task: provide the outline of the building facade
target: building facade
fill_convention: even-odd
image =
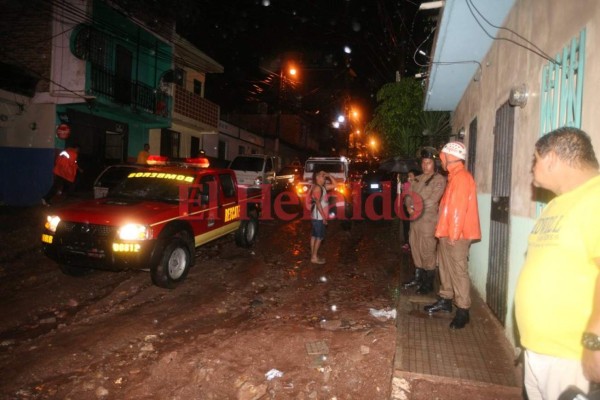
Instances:
[[[540,211],[548,198],[532,188],[531,169],[535,143],[539,137],[561,126],[572,126],[584,129],[591,137],[598,156],[600,148],[600,118],[594,96],[600,80],[600,53],[595,44],[600,42],[600,3],[594,0],[580,0],[576,4],[555,0],[540,1],[518,0],[485,0],[480,2],[448,0],[442,10],[430,66],[425,110],[451,110],[453,131],[468,147],[467,165],[476,179],[483,239],[471,246],[470,273],[473,283],[505,328],[507,337],[514,343],[518,344],[518,333],[514,323],[514,294],[517,279],[524,261],[529,234]],[[485,44],[479,41],[487,32],[494,38]],[[472,50],[479,46],[483,49],[479,54]],[[467,78],[459,85],[462,76]],[[460,60],[472,62],[456,63]]]

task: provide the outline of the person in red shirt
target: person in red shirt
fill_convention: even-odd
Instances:
[[[57,194],[61,194],[65,187],[74,184],[78,170],[82,172],[77,163],[80,146],[75,144],[73,147],[62,150],[56,160],[55,166],[53,170],[54,177],[53,184],[49,191],[42,199],[42,204],[48,206],[52,198]]]
[[[452,312],[453,301],[457,308],[456,314],[450,325],[450,329],[461,329],[470,321],[469,310],[471,305],[470,288],[470,278],[468,272],[468,258],[470,245],[472,241],[481,239],[481,234],[478,210],[476,186],[473,177],[465,168],[466,149],[464,144],[460,142],[450,142],[443,147],[440,154],[442,168],[448,172],[448,182],[440,204],[438,221],[436,226],[435,235],[439,240],[438,249],[441,285],[438,293],[439,297],[438,301],[425,307],[424,310],[431,314],[439,311]]]

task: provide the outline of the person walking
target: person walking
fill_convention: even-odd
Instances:
[[[325,227],[327,226],[328,214],[328,202],[327,191],[335,189],[336,183],[335,178],[324,171],[315,172],[312,179],[313,185],[310,192],[311,202],[311,222],[312,226],[310,242],[311,258],[311,262],[315,264],[325,264],[326,260],[318,256],[318,252],[321,244],[325,236]]]
[[[417,287],[416,294],[426,294],[432,291],[434,282],[437,263],[437,240],[435,236],[435,230],[438,219],[438,206],[446,185],[445,178],[436,172],[435,159],[439,156],[434,149],[422,149],[421,154],[421,166],[423,173],[412,180],[410,192],[405,193],[404,201],[408,214],[411,219],[409,239],[412,257],[415,268],[415,274],[413,279],[403,284],[403,288]]]
[[[56,194],[61,194],[65,189],[67,187],[74,184],[78,171],[82,172],[77,163],[80,146],[76,143],[73,147],[67,148],[59,153],[59,156],[57,157],[53,171],[53,184],[47,193],[42,199],[42,204],[46,206],[50,205],[51,201]]]
[[[137,164],[146,165],[148,160],[150,147],[148,143],[145,143],[143,148],[138,154],[136,162]]]
[[[532,169],[534,186],[551,191],[557,195],[544,208],[529,236],[526,258],[518,279],[515,294],[515,313],[521,343],[524,347],[524,383],[529,400],[556,399],[571,384],[587,392],[590,382],[600,382],[600,229],[600,208],[598,204],[600,197],[599,165],[589,135],[578,129],[565,126],[543,136],[536,142]]]
[[[441,285],[438,293],[439,299],[434,303],[423,308],[429,313],[442,312],[452,312],[453,301],[457,308],[456,313],[450,324],[450,329],[462,329],[470,320],[469,310],[471,305],[470,288],[470,280],[468,272],[468,257],[470,245],[472,241],[481,239],[481,234],[478,211],[476,187],[473,177],[465,168],[466,150],[465,145],[460,142],[450,142],[443,147],[440,154],[441,166],[449,173],[447,186],[440,202],[439,217],[434,234],[439,240],[439,247],[440,275]]]

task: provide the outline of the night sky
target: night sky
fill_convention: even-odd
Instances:
[[[413,59],[415,51],[431,31],[436,13],[418,11],[420,0],[113,0],[124,5],[138,8],[142,6],[176,20],[178,34],[190,41],[225,68],[224,74],[208,74],[204,97],[220,105],[222,114],[233,112],[257,112],[259,105],[267,105],[269,113],[280,110],[323,116],[336,115],[351,107],[360,107],[368,120],[376,104],[376,93],[383,84],[395,81],[397,71],[403,76],[409,77],[420,71]],[[301,72],[296,82],[287,82],[281,91],[279,75],[282,61],[295,61]],[[352,50],[350,54],[343,52],[346,45]]]
[[[429,15],[417,11],[420,0],[306,0],[302,1],[280,0],[196,0],[180,7],[177,12],[177,32],[225,67],[225,74],[210,74],[208,78],[205,96],[219,104],[224,112],[251,110],[257,102],[273,103],[279,89],[277,75],[281,59],[298,61],[302,77],[298,83],[286,89],[284,108],[299,108],[306,112],[332,113],[350,103],[364,107],[367,113],[373,110],[377,90],[385,83],[395,81],[397,70],[406,77],[418,72],[412,59],[414,51],[428,33]],[[351,47],[352,54],[344,54],[344,46]]]

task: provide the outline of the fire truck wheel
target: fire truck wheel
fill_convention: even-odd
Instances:
[[[192,263],[192,259],[188,244],[181,237],[173,237],[164,250],[159,263],[151,268],[151,272],[152,282],[157,286],[164,288],[173,288],[185,279],[188,273]]]
[[[64,264],[60,264],[60,268],[63,273],[70,276],[77,277],[84,276],[90,273],[91,269],[84,267],[80,267]]]
[[[253,245],[255,241],[258,230],[258,218],[255,212],[250,212],[247,220],[242,220],[240,225],[238,229],[235,234],[235,240],[237,245],[241,247],[247,248]]]

